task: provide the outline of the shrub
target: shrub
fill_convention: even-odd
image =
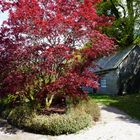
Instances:
[[[92,120],[91,116],[85,113],[77,112],[70,112],[67,114],[61,115],[57,114],[53,114],[49,116],[44,116],[40,115],[38,116],[36,115],[32,120],[33,123],[32,123],[31,127],[30,127],[33,132],[41,133],[45,134],[56,135],[65,134],[74,133],[82,129],[91,125]]]
[[[98,103],[96,103],[91,99],[90,98],[86,100],[82,100],[78,105],[74,106],[75,109],[80,111],[85,112],[90,115],[91,115],[94,121],[98,121],[100,116],[100,110],[97,104]]]
[[[15,107],[15,108],[10,110],[8,107],[5,111],[4,110],[2,114],[3,116],[4,117],[12,124],[17,126],[21,128],[23,127],[24,129],[24,124],[26,124],[26,121],[30,120],[30,118],[31,118],[35,115],[34,111],[30,108],[29,107],[28,105],[24,105],[24,106]]]
[[[5,111],[5,107],[6,109],[8,106],[8,108],[12,106],[12,104],[16,99],[17,97],[13,95],[10,95],[10,94],[2,98],[0,98],[0,111],[1,113],[4,109]]]
[[[27,106],[20,106],[15,108],[10,111],[9,115],[7,115],[6,113],[8,122],[20,128],[22,128],[28,131],[30,131],[36,133],[44,134],[55,135],[65,134],[74,133],[82,129],[91,125],[92,123],[92,117],[88,114],[85,112],[78,111],[74,110],[75,109],[69,111],[65,114],[62,115],[58,114],[51,114],[50,116],[44,115],[39,115],[32,110]]]
[[[1,110],[1,112],[0,112],[2,117],[5,119],[7,119],[8,116],[11,111],[11,108],[6,108],[5,110]]]

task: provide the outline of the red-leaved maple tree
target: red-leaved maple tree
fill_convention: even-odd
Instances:
[[[4,0],[0,0],[0,10],[3,12],[7,10],[9,12],[9,16],[8,20],[3,22],[0,31],[0,85],[0,95],[12,94],[31,100],[44,101],[52,96],[59,95],[67,96],[75,98],[76,96],[83,97],[86,93],[82,90],[82,86],[86,86],[94,88],[98,88],[98,79],[96,75],[89,71],[88,67],[95,67],[92,62],[105,55],[107,55],[114,51],[114,42],[101,32],[102,26],[111,26],[112,17],[102,16],[98,16],[96,12],[96,6],[101,0],[82,0],[84,1],[76,0],[16,0],[10,1]],[[90,47],[84,47],[84,45],[90,41]]]

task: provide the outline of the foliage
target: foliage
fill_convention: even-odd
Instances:
[[[98,79],[96,75],[90,72],[87,68],[91,63],[93,61],[100,57],[108,54],[114,51],[114,44],[112,40],[100,32],[100,27],[106,26],[110,25],[112,19],[106,16],[98,16],[96,12],[96,6],[99,0],[86,0],[83,2],[76,0],[56,0],[58,1],[50,0],[18,0],[12,1],[0,0],[0,11],[9,11],[9,19],[5,21],[0,29],[0,84],[1,82],[0,91],[0,97],[4,96],[8,94],[20,96],[17,98],[26,102],[31,102],[34,106],[37,102],[45,106],[46,102],[50,96],[60,94],[65,97],[70,96],[75,100],[75,96],[84,97],[86,94],[82,91],[81,86],[88,86],[98,88]],[[80,50],[80,54],[84,61],[81,63],[73,53],[78,50],[78,47],[82,47],[90,39],[92,43],[92,47]]]
[[[140,120],[140,114],[139,110],[140,106],[140,94],[138,93],[136,94],[134,94],[122,96],[110,97],[112,96],[102,95],[92,96],[94,100],[98,103],[102,103],[103,104],[112,106],[116,107],[121,110],[125,112],[132,117],[136,118],[136,119]]]
[[[23,105],[25,106],[18,106],[14,108],[10,109],[9,108],[5,109],[2,113],[2,116],[7,119],[10,123],[19,127],[20,128],[24,127],[24,125],[26,122],[27,121],[34,117],[35,115],[34,111],[27,105]]]
[[[124,1],[116,0],[103,0],[102,3],[99,4],[98,11],[99,14],[103,14],[111,16],[113,15],[115,18],[115,20],[112,27],[111,28],[109,27],[108,29],[108,27],[104,29],[104,32],[108,35],[112,37],[115,37],[119,46],[120,46],[122,50],[123,48],[131,46],[139,36],[139,32],[140,32],[139,28],[138,28],[140,20],[140,9],[139,11],[140,4],[138,0],[128,0]]]
[[[27,104],[22,105],[15,107],[11,108],[11,107],[4,108],[6,109],[1,112],[3,118],[7,119],[10,123],[20,128],[36,133],[45,134],[56,135],[65,134],[74,133],[82,129],[91,125],[94,119],[94,121],[97,121],[99,119],[100,115],[100,113],[98,105],[92,100],[88,100],[86,101],[82,101],[78,104],[74,106],[69,107],[66,113],[64,114],[56,114],[56,113],[48,115],[42,115],[37,112]]]
[[[54,114],[50,115],[52,116],[44,117],[43,119],[43,116],[37,116],[33,119],[33,123],[31,127],[32,131],[38,132],[41,133],[54,135],[67,134],[74,133],[82,129],[91,125],[92,123],[92,117],[84,112],[70,112],[72,113],[62,115]]]
[[[4,98],[0,99],[0,114],[1,112],[2,111],[4,110],[8,107],[12,107],[13,102],[16,100],[16,96],[12,95],[8,94],[10,95],[5,96]]]
[[[92,116],[92,117],[94,121],[98,121],[100,116],[100,110],[98,106],[95,101],[89,98],[89,99],[78,102],[80,103],[75,106],[71,108],[75,108],[73,109],[77,110],[81,112],[85,112],[91,116]]]
[[[66,113],[68,114],[59,115],[61,114],[52,114],[49,116],[43,115],[39,115],[37,114],[31,109],[27,106],[19,106],[9,111],[10,110],[6,110],[3,112],[3,116],[5,116],[10,123],[26,130],[36,133],[44,134],[55,135],[65,134],[74,133],[82,129],[91,125],[92,123],[92,117],[88,114],[84,112],[72,110],[68,112]]]
[[[140,44],[140,34],[135,41],[134,43],[136,44]]]

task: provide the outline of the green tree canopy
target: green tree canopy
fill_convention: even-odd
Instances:
[[[139,29],[140,21],[140,4],[139,0],[103,0],[102,3],[99,4],[98,11],[99,14],[103,14],[116,17],[115,18],[115,22],[114,20],[113,26],[105,28],[103,32],[112,37],[115,37],[119,46],[121,47],[121,49],[125,48],[133,44],[134,43],[140,42],[140,27]]]

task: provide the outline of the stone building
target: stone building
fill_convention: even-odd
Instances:
[[[98,60],[97,63],[99,67],[95,69],[91,69],[89,70],[93,71],[100,76],[100,81],[99,79],[100,86],[98,91],[96,91],[96,92],[100,94],[121,95],[127,93],[136,92],[140,90],[140,46],[136,45],[134,46],[126,49],[108,57],[104,57]],[[95,92],[95,91],[95,90],[89,87],[85,87],[84,90],[86,90],[91,93]]]

